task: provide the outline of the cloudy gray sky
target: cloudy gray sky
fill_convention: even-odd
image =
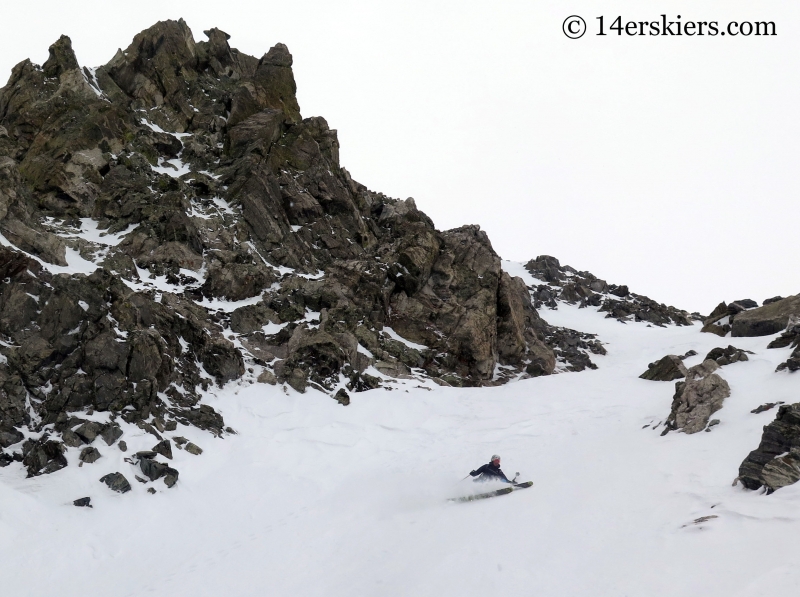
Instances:
[[[719,301],[798,293],[798,183],[800,79],[800,4],[783,2],[697,1],[458,1],[352,2],[320,1],[198,2],[141,0],[129,3],[83,0],[68,2],[32,1],[3,7],[4,32],[0,39],[0,78],[5,82],[12,66],[27,57],[40,64],[47,58],[47,47],[62,34],[70,35],[80,63],[91,66],[105,63],[139,31],[162,19],[184,17],[199,41],[203,30],[216,25],[231,35],[231,45],[259,57],[277,42],[287,43],[293,55],[299,102],[304,116],[323,115],[339,133],[342,165],[369,188],[400,198],[413,197],[441,230],[469,223],[481,224],[503,258],[524,261],[543,253],[657,299],[689,310],[710,311]],[[670,21],[718,21],[722,30],[729,21],[774,21],[777,36],[634,36],[596,35],[601,14],[607,28],[618,15],[625,21],[658,21],[664,13]],[[565,17],[583,15],[589,29],[581,39],[569,40],[561,30]]]

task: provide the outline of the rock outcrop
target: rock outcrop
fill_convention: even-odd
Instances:
[[[412,200],[392,199],[358,184],[340,164],[338,138],[322,117],[301,117],[289,50],[279,43],[259,59],[230,48],[226,32],[206,30],[207,41],[196,42],[185,21],[163,21],[137,35],[129,47],[98,69],[81,68],[67,36],[56,41],[44,66],[20,62],[0,92],[0,231],[4,238],[0,261],[0,445],[36,475],[65,465],[63,450],[82,449],[100,435],[109,445],[120,439],[119,418],[161,439],[179,424],[194,425],[218,435],[225,433],[223,417],[202,402],[204,391],[252,372],[253,379],[328,392],[343,403],[342,384],[355,393],[380,386],[381,376],[427,376],[443,384],[470,386],[501,383],[508,378],[550,374],[556,366],[555,352],[546,342],[552,330],[539,316],[522,281],[505,274],[486,234],[475,225],[440,232]],[[22,448],[21,426],[40,431],[52,424],[49,436]],[[99,427],[80,416],[83,411],[110,412],[110,422]],[[603,349],[588,338],[579,338],[588,348]]]
[[[544,255],[525,263],[526,270],[535,278],[544,282],[533,289],[534,304],[538,308],[544,306],[557,309],[557,301],[578,304],[582,307],[597,307],[599,311],[607,313],[606,317],[615,318],[621,321],[641,321],[660,326],[672,324],[679,325],[691,325],[692,316],[685,311],[659,303],[645,296],[632,293],[627,286],[610,284],[586,271],[579,271],[569,266],[561,266],[560,262],[554,257]]]
[[[747,311],[736,316],[732,324],[732,336],[762,336],[775,334],[785,329],[789,322],[790,318],[800,316],[800,295],[796,295],[770,303],[758,308]]]
[[[751,299],[743,299],[727,304],[723,301],[714,309],[710,315],[703,320],[704,325],[700,332],[713,333],[722,337],[726,336],[732,329],[734,319],[741,313],[758,307],[757,303]]]
[[[769,493],[800,480],[800,403],[779,406],[775,420],[764,428],[762,438],[758,448],[750,453],[740,466],[738,479],[749,489],[754,490],[764,486]]]
[[[662,435],[672,430],[681,430],[689,435],[708,428],[711,415],[722,408],[724,400],[730,396],[730,388],[727,382],[715,372],[720,367],[714,360],[707,360],[702,363],[688,369],[685,381],[677,382],[670,413],[666,422],[666,427]]]
[[[800,370],[800,316],[791,316],[787,324],[786,330],[777,338],[768,344],[768,349],[791,347],[794,349],[788,359],[777,367],[777,371],[789,370],[791,373]]]

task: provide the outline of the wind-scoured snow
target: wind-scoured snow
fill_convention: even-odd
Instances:
[[[775,410],[753,415],[750,411],[765,402],[797,402],[797,377],[773,371],[792,349],[765,349],[772,337],[728,339],[700,333],[700,326],[662,328],[607,319],[595,310],[564,305],[540,313],[552,324],[598,334],[609,354],[597,357],[598,370],[536,378],[491,388],[448,388],[413,380],[393,380],[392,389],[353,393],[348,407],[313,389],[302,395],[283,387],[250,382],[259,374],[207,393],[203,401],[218,409],[237,434],[222,439],[185,425],[165,437],[184,436],[205,450],[200,457],[173,449],[180,479],[175,487],[134,481],[138,470],[123,458],[153,446],[157,439],[134,426],[122,423],[129,452],[94,441],[103,458],[78,468],[78,450],[68,451],[69,468],[29,480],[17,463],[0,470],[0,575],[4,594],[17,596],[158,595],[193,597],[204,595],[346,597],[535,595],[539,597],[592,596],[746,597],[795,594],[800,580],[800,485],[785,487],[768,496],[731,485],[742,459],[759,444],[762,427],[774,419]],[[675,385],[638,379],[650,361],[695,349],[686,366],[697,364],[710,349],[731,343],[756,354],[719,370],[732,389],[710,433],[660,435]],[[535,483],[530,489],[483,501],[451,504],[448,498],[486,490],[463,476],[500,453],[504,472]],[[102,475],[122,471],[134,488],[125,495],[116,494],[97,481]],[[94,509],[73,507],[72,499],[91,496]]]

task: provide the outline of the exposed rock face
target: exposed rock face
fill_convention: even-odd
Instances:
[[[795,295],[737,315],[732,325],[732,336],[759,336],[770,335],[780,332],[786,328],[791,317],[800,315],[800,295]]]
[[[670,381],[686,377],[687,373],[687,368],[683,363],[681,357],[674,355],[667,355],[661,359],[648,365],[648,370],[643,373],[639,377],[643,379],[657,381]]]
[[[720,367],[715,361],[707,360],[702,363],[688,369],[686,380],[676,383],[676,390],[673,400],[671,411],[666,423],[664,434],[671,430],[681,430],[688,434],[696,433],[704,430],[708,426],[711,415],[722,407],[723,402],[730,394],[730,387],[724,379],[714,372]]]
[[[545,333],[545,342],[553,349],[559,366],[564,370],[578,372],[587,369],[595,369],[599,368],[592,361],[589,354],[600,355],[605,355],[606,351],[601,342],[596,339],[596,335],[566,328],[551,326]],[[537,365],[528,365],[526,371],[533,376],[536,372],[530,370]]]
[[[794,372],[800,369],[800,316],[790,316],[785,332],[768,344],[768,348],[782,348],[790,346],[794,348],[789,358],[777,367],[777,371],[787,370]]]
[[[556,309],[556,299],[585,307],[599,307],[598,311],[607,312],[607,317],[625,321],[629,320],[642,321],[661,326],[670,324],[681,325],[691,325],[691,316],[685,311],[657,303],[645,296],[631,293],[627,286],[610,284],[586,271],[579,271],[569,266],[561,266],[556,258],[544,255],[528,262],[525,267],[534,277],[546,283],[539,286],[534,290],[535,307],[547,306]]]
[[[26,60],[16,66],[0,97],[0,233],[12,246],[0,248],[0,446],[14,446],[23,440],[18,428],[56,425],[52,438],[23,450],[30,475],[53,471],[63,464],[63,450],[82,448],[100,436],[109,446],[121,439],[121,428],[82,420],[73,414],[87,409],[114,414],[159,438],[182,422],[222,435],[223,418],[200,400],[208,387],[241,377],[248,368],[267,383],[285,383],[301,392],[310,386],[330,393],[344,375],[355,393],[376,387],[381,380],[364,372],[371,365],[394,376],[425,375],[450,385],[497,384],[496,370],[542,376],[555,370],[555,354],[544,341],[550,329],[534,309],[524,283],[505,274],[486,234],[475,225],[440,232],[412,200],[391,199],[356,183],[339,163],[337,136],[322,117],[301,118],[289,49],[278,43],[259,59],[230,48],[227,34],[215,28],[205,32],[209,41],[197,42],[184,21],[163,21],[137,35],[129,47],[99,69],[80,68],[68,37],[58,39],[43,67]],[[220,310],[210,305],[246,299],[254,304]],[[59,267],[79,262],[87,273],[64,273]],[[178,472],[162,475],[174,485]]]
[[[780,406],[774,421],[765,427],[760,444],[756,450],[752,451],[742,463],[739,470],[739,479],[749,489],[758,489],[765,485],[769,494],[777,489],[795,483],[800,477],[800,403]]]
[[[51,473],[67,466],[67,462],[64,453],[66,449],[63,443],[51,439],[46,435],[38,440],[27,440],[22,447],[22,463],[27,469],[28,473],[28,477]]]
[[[743,299],[727,304],[724,301],[717,306],[708,317],[703,320],[704,325],[700,332],[712,333],[724,337],[731,331],[734,319],[742,312],[758,307],[757,303],[750,299]]]

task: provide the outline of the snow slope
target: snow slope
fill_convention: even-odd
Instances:
[[[521,381],[496,388],[459,389],[399,380],[395,390],[354,394],[347,408],[313,389],[301,396],[291,389],[240,381],[206,397],[239,434],[220,440],[197,429],[179,426],[177,432],[205,449],[201,457],[174,450],[180,481],[168,491],[161,481],[142,485],[118,448],[94,442],[104,456],[97,462],[29,480],[17,463],[0,470],[0,570],[3,596],[156,595],[183,596],[481,596],[505,594],[548,596],[744,596],[797,594],[800,584],[800,486],[786,487],[769,496],[730,486],[745,455],[759,444],[762,427],[774,419],[775,409],[758,415],[749,412],[764,402],[798,402],[797,377],[773,371],[789,350],[765,350],[771,337],[724,339],[689,328],[660,328],[608,319],[591,309],[562,306],[541,313],[552,324],[599,334],[609,355],[593,358],[600,369]],[[638,380],[648,363],[669,353],[699,352],[686,365],[696,364],[709,349],[731,343],[757,354],[719,370],[733,388],[711,433],[661,435],[649,426],[665,420],[675,384]],[[467,503],[448,503],[447,498],[477,490],[474,483],[459,480],[494,453],[502,454],[504,471],[535,481],[533,488],[494,499]],[[134,486],[131,493],[116,495],[96,480],[112,471],[122,471]],[[124,429],[130,453],[153,446],[155,439],[132,425]],[[94,509],[72,507],[73,498],[91,496]]]

